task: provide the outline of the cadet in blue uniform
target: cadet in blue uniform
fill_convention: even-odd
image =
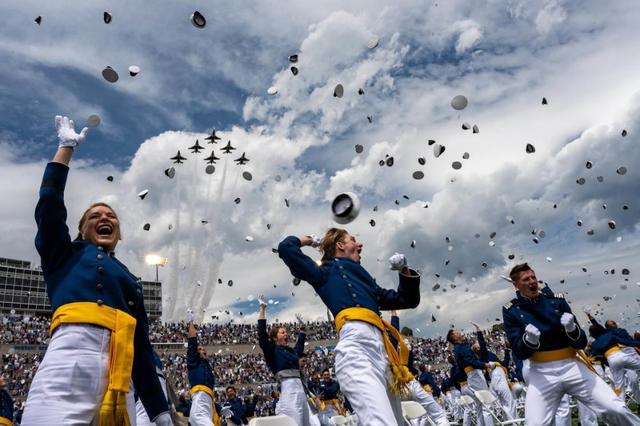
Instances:
[[[129,424],[129,416],[135,419],[135,413],[127,413],[127,395],[132,381],[149,416],[158,424],[171,424],[167,402],[156,374],[148,334],[148,319],[144,308],[142,284],[113,254],[120,237],[119,220],[112,208],[105,203],[95,203],[81,216],[77,240],[71,241],[66,221],[67,213],[64,201],[64,193],[70,161],[75,148],[85,139],[86,128],[77,135],[72,119],[56,116],[59,143],[58,149],[52,161],[46,166],[35,213],[38,229],[35,244],[41,258],[41,264],[49,298],[54,313],[51,324],[52,335],[46,354],[32,382],[22,420],[22,424],[89,424],[94,421]],[[134,406],[132,392],[130,406]]]
[[[575,320],[570,308],[562,295],[552,295],[541,291],[534,271],[526,263],[515,266],[511,271],[510,277],[516,289],[517,297],[503,307],[504,326],[512,350],[515,356],[524,360],[529,359],[528,384],[525,408],[526,425],[551,425],[561,399],[565,393],[570,395],[588,406],[599,416],[605,416],[608,422],[618,425],[640,425],[640,419],[634,416],[608,385],[595,372],[588,361],[583,361],[581,351],[586,345],[586,336]]]
[[[197,332],[193,321],[189,321],[188,326],[187,364],[189,384],[191,388],[191,404],[189,421],[192,426],[199,426],[203,425],[210,426],[218,422],[217,413],[214,408],[215,399],[214,392],[214,387],[215,381],[213,372],[204,347],[198,344]]]
[[[591,345],[591,353],[595,356],[605,356],[613,377],[615,389],[619,393],[624,392],[625,386],[625,375],[628,369],[640,374],[640,357],[636,348],[640,346],[640,341],[634,339],[629,335],[627,331],[621,328],[605,328],[592,325],[590,328],[590,333],[594,340]],[[632,395],[635,401],[640,401],[640,385],[637,379],[631,382]]]
[[[245,410],[244,405],[241,399],[237,397],[237,393],[235,387],[229,385],[225,390],[227,398],[227,402],[223,408],[223,413],[226,406],[231,410],[233,414],[227,417],[227,425],[240,425],[245,424],[244,417],[245,419]]]
[[[450,373],[451,380],[457,385],[460,395],[464,395],[471,396],[468,385],[468,379],[466,373],[459,367],[455,357],[453,354],[449,354],[448,361],[451,366]],[[472,424],[472,413],[470,407],[466,406],[462,406],[456,403],[462,412],[463,426],[468,426]]]
[[[329,421],[333,416],[345,413],[339,398],[340,388],[339,383],[333,379],[331,373],[328,369],[322,370],[322,379],[319,384],[319,392],[318,396],[321,402],[318,416],[322,425],[327,426],[333,424]]]
[[[474,399],[476,406],[476,413],[477,421],[479,426],[489,426],[493,425],[493,418],[488,410],[476,397],[474,393],[476,391],[483,390],[490,391],[484,375],[485,369],[490,371],[495,367],[495,363],[481,361],[475,355],[468,343],[466,343],[464,335],[458,330],[450,329],[447,334],[446,339],[449,343],[454,345],[453,353],[458,367],[466,373],[467,377],[467,385],[461,387],[461,393],[469,396]]]
[[[408,349],[402,340],[397,351],[386,334],[390,330],[400,340],[398,332],[387,322],[380,318],[380,309],[402,309],[415,308],[420,302],[419,274],[407,267],[405,256],[397,254],[390,258],[391,267],[399,272],[398,291],[382,288],[360,264],[362,245],[344,229],[331,228],[320,242],[309,236],[300,238],[289,236],[281,242],[278,249],[279,255],[295,277],[309,282],[334,316],[339,334],[339,341],[335,353],[335,372],[343,392],[352,405],[362,425],[395,425],[403,422],[399,394],[413,378],[406,366],[408,359]],[[324,257],[320,266],[312,259],[302,253],[301,246],[320,245]],[[390,367],[393,376],[388,380],[387,371]]]
[[[307,396],[301,378],[299,359],[303,355],[306,336],[305,332],[301,329],[294,349],[288,346],[288,335],[285,328],[274,326],[267,334],[266,313],[267,305],[260,296],[260,303],[258,325],[258,339],[259,345],[263,352],[267,364],[280,384],[281,390],[280,398],[276,407],[276,414],[284,414],[294,419],[299,426],[308,426],[317,425],[318,421],[312,413],[307,401]]]
[[[4,377],[0,377],[0,425],[13,426],[14,410],[14,405],[13,401],[11,397],[5,388],[6,384]]]
[[[441,392],[443,393],[446,406],[448,407],[448,410],[451,414],[455,423],[457,423],[463,419],[463,414],[462,409],[457,402],[461,395],[458,383],[450,376],[443,379],[440,385]]]
[[[511,391],[509,383],[508,371],[510,359],[510,352],[508,348],[504,348],[504,359],[500,360],[493,352],[488,351],[487,345],[483,334],[478,324],[471,322],[476,329],[477,347],[473,348],[477,353],[479,359],[486,363],[493,362],[496,367],[490,371],[490,390],[496,395],[506,414],[509,420],[517,418],[516,411],[516,404]]]

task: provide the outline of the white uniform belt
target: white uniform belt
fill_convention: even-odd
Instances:
[[[296,369],[285,369],[277,372],[275,376],[280,381],[286,379],[292,378],[296,378],[301,379],[300,370]]]

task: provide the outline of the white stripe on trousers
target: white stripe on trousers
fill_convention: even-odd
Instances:
[[[280,398],[277,403],[275,411],[276,415],[284,414],[292,418],[300,426],[316,426],[320,423],[316,416],[312,413],[308,404],[307,397],[301,379],[297,378],[289,378],[281,381],[281,391]]]
[[[336,347],[335,354],[335,371],[341,390],[350,402],[362,425],[371,426],[395,426],[403,424],[402,413],[400,399],[389,391],[388,386],[389,364],[381,333],[376,327],[361,321],[348,321],[342,328],[339,334],[339,342]]]
[[[22,419],[23,425],[87,425],[97,422],[97,416],[106,389],[108,377],[109,354],[111,331],[104,328],[87,324],[62,324],[54,332],[42,362],[39,367],[31,384]],[[128,409],[132,406],[127,397]],[[135,421],[134,412],[130,417]]]
[[[540,362],[530,361],[527,376],[528,386],[525,407],[525,415],[528,426],[553,425],[556,411],[565,393],[572,396],[592,409],[599,416],[604,415],[610,423],[618,425],[640,425],[640,419],[633,415],[621,399],[617,397],[601,377],[591,371],[588,367],[574,359],[567,359],[551,362]]]

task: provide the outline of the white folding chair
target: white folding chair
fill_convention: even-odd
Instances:
[[[330,425],[335,426],[341,426],[348,425],[348,421],[346,417],[342,415],[334,415],[336,416],[332,416],[329,420]]]
[[[257,417],[250,420],[249,425],[252,426],[297,426],[295,420],[288,416],[284,415],[278,415],[274,416],[262,417]]]
[[[471,414],[471,424],[477,424],[477,420],[474,416],[476,411],[475,401],[470,396],[466,395],[461,395],[457,401],[458,405],[466,412],[468,410]]]
[[[354,413],[349,416],[348,419],[350,423],[348,424],[351,426],[358,426],[359,424],[359,420],[357,414]]]
[[[426,411],[422,405],[415,401],[402,401],[401,404],[403,417],[408,425],[411,425],[411,420],[417,419],[422,417],[426,415]]]
[[[476,397],[488,410],[494,419],[501,425],[511,425],[515,424],[524,423],[526,419],[521,418],[510,420],[501,420],[496,414],[492,408],[494,404],[498,405],[504,413],[504,408],[500,404],[495,395],[491,392],[487,390],[479,390],[474,392]]]

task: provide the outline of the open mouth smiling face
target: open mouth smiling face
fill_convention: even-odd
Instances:
[[[120,237],[119,222],[117,216],[110,207],[99,205],[90,209],[86,217],[86,221],[82,228],[83,239],[103,247],[108,251],[113,251]]]

